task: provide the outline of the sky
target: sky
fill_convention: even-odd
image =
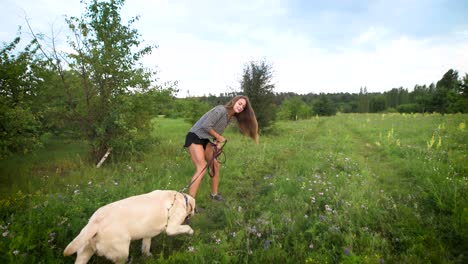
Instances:
[[[138,14],[139,20],[132,25],[140,33],[144,45],[158,45],[154,52],[142,60],[144,66],[158,71],[158,83],[178,81],[178,97],[212,95],[240,90],[240,81],[245,65],[251,61],[265,61],[272,66],[274,92],[293,92],[298,94],[319,93],[357,93],[365,86],[368,92],[382,92],[401,87],[411,90],[417,85],[427,85],[438,82],[449,69],[458,70],[460,78],[468,72],[468,0],[322,0],[223,0],[127,0],[120,15],[125,23]],[[0,0],[0,40],[2,44],[11,42],[17,34],[18,26],[22,26],[23,38],[29,37],[25,19],[29,20],[33,30],[51,36],[52,28],[60,44],[60,49],[67,50],[65,40],[70,34],[64,21],[65,16],[81,16],[86,8],[79,0]]]

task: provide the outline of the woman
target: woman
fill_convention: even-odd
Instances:
[[[219,177],[219,162],[215,157],[213,160],[214,147],[210,142],[210,138],[213,138],[217,148],[220,149],[223,144],[226,140],[222,135],[225,129],[234,117],[237,121],[240,129],[242,133],[249,136],[258,144],[258,126],[255,114],[247,97],[242,95],[239,95],[230,100],[226,105],[219,105],[213,108],[202,116],[193,126],[187,134],[184,147],[188,148],[193,163],[196,169],[191,181],[189,191],[189,195],[195,198],[202,179],[207,169],[205,165],[213,159],[212,163],[213,174],[211,180],[211,199],[223,202],[224,198],[218,193]]]

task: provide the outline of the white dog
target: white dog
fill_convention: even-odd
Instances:
[[[92,256],[96,253],[101,256],[104,256],[116,263],[123,263],[127,260],[129,253],[129,248],[131,240],[143,239],[142,244],[142,253],[150,257],[151,238],[165,231],[169,236],[181,234],[187,234],[192,235],[194,231],[189,225],[183,225],[185,218],[194,214],[195,203],[195,199],[189,195],[175,191],[163,190],[157,190],[152,192],[127,198],[122,200],[111,203],[100,208],[92,215],[87,225],[82,229],[80,233],[64,250],[64,255],[68,256],[77,252],[77,257],[75,263],[87,263]]]

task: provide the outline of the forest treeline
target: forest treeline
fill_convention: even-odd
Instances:
[[[293,120],[304,119],[319,115],[333,115],[339,112],[347,113],[390,112],[413,113],[466,113],[468,109],[468,73],[461,77],[455,69],[448,70],[437,83],[428,85],[416,85],[411,91],[407,88],[395,88],[383,93],[368,93],[366,88],[361,88],[359,93],[328,93],[299,95],[294,93],[275,93],[272,66],[265,60],[248,62],[243,66],[243,75],[237,91],[199,97],[177,98],[177,81],[158,84],[156,70],[145,68],[140,59],[152,52],[157,46],[142,46],[141,35],[131,25],[138,20],[138,15],[126,23],[122,23],[120,13],[125,0],[109,1],[83,1],[86,6],[86,12],[80,17],[65,17],[71,33],[67,42],[69,48],[58,50],[54,35],[45,39],[43,34],[33,32],[29,26],[29,35],[33,36],[32,41],[26,44],[22,43],[22,28],[10,43],[2,43],[0,50],[0,160],[12,154],[32,152],[53,136],[86,140],[91,148],[90,159],[96,162],[107,152],[112,149],[114,153],[138,153],[155,143],[151,121],[156,116],[183,118],[193,123],[212,106],[225,103],[236,94],[244,94],[248,96],[256,112],[261,132],[272,130],[275,119]]]
[[[359,93],[319,93],[298,94],[293,92],[281,93],[272,93],[273,101],[279,111],[279,117],[283,119],[291,119],[306,118],[317,115],[333,115],[338,112],[345,113],[373,113],[388,112],[411,113],[468,113],[468,73],[461,78],[457,70],[449,69],[446,73],[442,75],[440,80],[429,85],[415,85],[412,90],[403,87],[393,88],[386,92],[368,93],[366,87],[360,89]],[[212,105],[228,100],[234,93],[222,93],[218,96],[212,95],[200,97],[200,100],[210,103]]]

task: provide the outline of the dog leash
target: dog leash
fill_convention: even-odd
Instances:
[[[215,172],[214,169],[213,163],[215,159],[216,159],[223,153],[223,149],[227,142],[227,140],[225,140],[220,148],[218,150],[217,144],[210,142],[213,148],[213,154],[212,158],[208,161],[206,165],[198,175],[186,186],[180,191],[182,193],[186,191],[198,178],[199,177],[208,169],[208,174],[209,172],[210,177],[214,177]]]

